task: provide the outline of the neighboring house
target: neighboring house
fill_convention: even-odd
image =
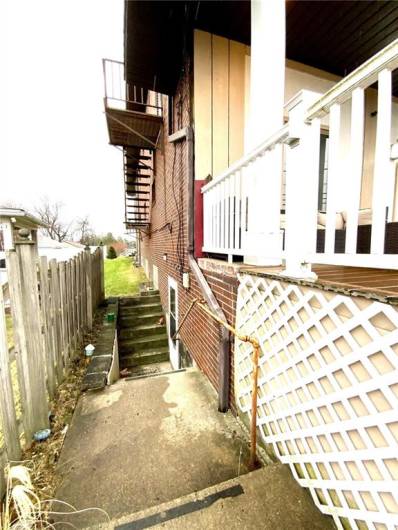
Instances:
[[[0,284],[7,282],[6,257],[6,251],[14,248],[15,242],[18,242],[18,230],[22,228],[28,229],[31,232],[29,238],[34,242],[37,248],[39,256],[46,256],[48,260],[55,259],[58,261],[67,261],[84,250],[85,246],[77,242],[69,241],[65,240],[61,242],[54,240],[47,236],[43,235],[38,231],[46,225],[40,220],[22,209],[16,208],[0,208]],[[98,246],[90,246],[91,253],[95,252]]]
[[[242,333],[255,335],[261,344],[257,421],[263,444],[288,466],[299,483],[308,488],[320,511],[332,515],[338,528],[397,528],[398,522],[398,297],[398,187],[396,181],[398,122],[398,2],[281,1],[125,2],[125,63],[105,60],[105,105],[110,144],[123,147],[125,193],[126,229],[137,231],[138,251],[148,277],[159,290],[168,321],[171,363],[178,369],[187,351],[218,392],[220,410],[233,409],[246,423],[250,421],[251,348],[237,340],[233,342],[226,332],[196,308],[187,319],[176,341],[172,336],[194,299],[206,299],[211,310],[224,317]]]
[[[48,260],[55,259],[58,261],[67,261],[77,255],[85,249],[85,246],[77,242],[69,241],[65,240],[61,242],[55,240],[50,238],[50,237],[39,234],[38,239],[38,252],[40,256],[46,256]],[[96,249],[98,247],[89,247],[92,251]]]
[[[23,228],[30,230],[30,238],[37,245],[37,230],[45,225],[41,221],[24,210],[19,208],[8,208],[4,207],[0,209],[0,284],[7,282],[6,259],[6,251],[14,248],[15,244],[18,240],[18,230]]]

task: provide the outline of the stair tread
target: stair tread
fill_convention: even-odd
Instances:
[[[140,325],[136,326],[132,325],[123,329],[128,329],[132,331],[138,331],[149,330],[147,331],[157,330],[166,332],[166,328],[165,324],[143,324],[145,325]]]
[[[169,349],[168,345],[163,347],[159,347],[153,350],[142,351],[129,354],[122,355],[120,360],[122,361],[131,358],[132,360],[137,359],[148,357],[157,356],[157,355],[161,356],[169,353]]]
[[[128,367],[143,366],[161,362],[165,362],[169,360],[169,347],[158,347],[157,349],[145,351],[122,355],[120,357],[120,366],[123,368]]]
[[[126,299],[120,304],[120,307],[128,307],[132,304],[141,303],[149,303],[154,301],[158,301],[160,304],[160,296],[157,294],[150,294],[152,295],[148,295],[133,297]]]
[[[143,307],[161,307],[161,304],[159,300],[158,302],[152,301],[154,302],[149,301],[149,303],[140,303],[128,305],[129,304],[122,305],[119,309],[120,311],[124,311],[132,308]]]
[[[160,375],[163,373],[169,373],[172,369],[169,361],[158,361],[160,362],[155,362],[148,365],[142,365],[132,366],[129,368],[130,374],[128,377],[144,377],[156,375]]]
[[[154,342],[158,340],[167,339],[167,335],[166,331],[163,333],[161,333],[157,335],[153,335],[149,337],[144,337],[146,336],[141,337],[125,339],[121,338],[119,342],[122,345],[130,344],[133,345],[144,343]]]
[[[166,346],[160,346],[156,347],[152,350],[146,350],[123,355],[125,356],[129,356],[133,357],[137,356],[138,357],[146,355],[160,353],[158,354],[168,353],[169,349],[168,345]],[[123,358],[122,354],[121,358]]]
[[[140,300],[152,297],[156,297],[160,298],[160,296],[158,292],[151,292],[151,293],[135,296],[130,297],[126,297],[122,299],[121,304],[122,305],[131,301]]]
[[[131,319],[131,318],[138,319],[144,319],[152,317],[157,317],[157,316],[161,317],[163,314],[163,312],[162,311],[159,311],[155,312],[146,314],[138,315],[124,315],[122,314],[120,318]]]

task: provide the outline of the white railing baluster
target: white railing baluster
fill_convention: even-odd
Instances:
[[[228,210],[229,208],[228,231],[228,243],[229,253],[231,256],[233,247],[232,241],[233,227],[233,198],[235,190],[235,173],[230,177],[229,182],[229,198],[228,205],[229,203]]]
[[[217,236],[216,245],[217,251],[221,246],[221,210],[222,204],[221,206],[222,196],[222,183],[221,183],[216,187],[218,188],[217,199]]]
[[[377,119],[376,138],[375,157],[373,181],[372,218],[371,254],[384,254],[384,246],[386,221],[391,219],[392,213],[394,182],[394,165],[390,158],[391,140],[392,91],[391,82],[391,71],[386,69],[378,75],[378,96]]]
[[[225,180],[224,183],[224,194],[223,198],[224,204],[224,243],[223,248],[227,249],[229,248],[228,235],[229,213],[229,192],[231,176],[230,178]]]
[[[329,164],[327,190],[326,230],[325,237],[325,254],[334,254],[337,201],[339,188],[340,170],[340,134],[341,112],[341,108],[339,104],[333,104],[330,109],[329,134]]]
[[[213,241],[213,245],[212,249],[216,248],[218,243],[218,186],[214,188],[213,197],[214,195],[214,230]]]
[[[204,219],[209,219],[209,213],[208,209],[209,205],[209,201],[210,197],[205,195],[204,197],[203,195],[203,215]],[[203,229],[203,243],[204,247],[208,246],[209,242],[208,238],[209,224],[210,223],[205,223]]]
[[[233,206],[234,210],[234,229],[232,243],[234,250],[238,248],[239,246],[238,234],[239,228],[239,208],[240,186],[240,169],[235,174],[235,185],[234,202]]]
[[[219,187],[220,213],[220,221],[219,240],[218,249],[224,248],[224,230],[225,208],[225,180],[224,180],[220,183]]]
[[[217,197],[218,197],[217,193],[217,189],[215,188],[213,193],[212,196],[212,200],[213,220],[212,243],[211,249],[212,248],[213,250],[216,246],[217,224]]]
[[[240,211],[241,189],[241,170],[238,170],[236,173],[235,197],[234,205],[235,213],[234,235],[233,246],[234,250],[239,249],[239,240],[240,218]]]
[[[347,187],[346,204],[347,219],[346,222],[346,253],[355,255],[357,246],[358,216],[360,205],[361,184],[363,164],[364,128],[364,89],[359,87],[354,90],[352,95],[351,118],[350,149],[350,158],[349,171],[346,182]]]
[[[241,197],[241,221],[240,242],[240,247],[242,248],[246,245],[248,211],[250,208],[248,201],[248,177],[247,172],[249,168],[245,167],[242,169],[241,180],[241,191],[242,189]]]

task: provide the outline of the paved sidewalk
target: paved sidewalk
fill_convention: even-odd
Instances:
[[[127,524],[122,530],[136,530],[151,527],[178,529],[210,529],[329,530],[334,525],[316,509],[308,493],[295,482],[286,465],[274,464],[248,475],[245,464],[248,460],[247,441],[233,415],[217,413],[217,398],[206,378],[198,371],[191,369],[187,371],[130,381],[122,380],[100,392],[90,392],[81,397],[65,442],[59,466],[65,477],[56,497],[73,505],[79,510],[94,507],[106,510],[113,522],[102,525],[104,518],[100,513],[91,510],[62,519],[79,528],[89,527],[93,530],[115,528],[120,524]],[[57,528],[66,529],[71,527],[57,523]],[[132,520],[140,521],[131,527]]]
[[[218,414],[216,394],[202,374],[194,369],[189,371],[131,381],[122,380],[104,390],[83,395],[79,401],[61,456],[59,468],[64,474],[63,482],[57,493],[57,498],[70,503],[79,509],[97,507],[104,509],[114,518],[153,506],[211,486],[247,472],[244,462],[248,459],[247,442],[232,414]],[[95,511],[72,516],[67,520],[79,527],[92,525],[102,520]]]

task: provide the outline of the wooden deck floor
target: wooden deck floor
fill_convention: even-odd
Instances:
[[[373,293],[386,296],[398,296],[398,270],[392,270],[355,267],[320,265],[316,265],[312,268],[318,276],[318,280],[324,284],[344,286],[349,289],[354,289]]]
[[[398,270],[392,270],[368,268],[331,265],[313,265],[312,270],[317,274],[318,279],[311,283],[320,287],[324,286],[330,288],[335,288],[336,290],[353,291],[366,296],[374,296],[378,298],[393,299],[398,299]],[[280,267],[258,267],[249,266],[241,268],[242,272],[249,272],[257,274],[277,274],[284,270]]]

